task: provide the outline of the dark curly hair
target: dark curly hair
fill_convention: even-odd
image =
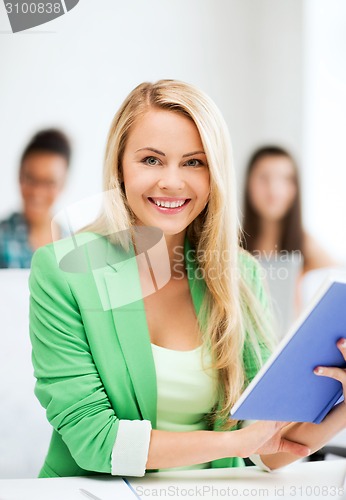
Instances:
[[[20,169],[21,171],[25,159],[32,153],[53,153],[64,157],[68,166],[69,166],[71,155],[71,147],[70,142],[66,135],[60,130],[52,128],[39,131],[32,138],[24,150],[21,157],[20,164]]]

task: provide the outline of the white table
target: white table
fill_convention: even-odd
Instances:
[[[140,478],[128,478],[138,498],[152,500],[171,498],[188,499],[197,498],[205,500],[210,500],[230,498],[242,498],[271,500],[286,499],[309,499],[322,498],[330,500],[340,498],[346,469],[346,460],[342,459],[322,462],[303,462],[292,464],[279,470],[268,473],[256,467],[194,470],[174,472],[149,473]],[[121,478],[109,476],[85,477],[38,479],[18,479],[0,480],[0,500],[84,500],[88,500],[78,489],[82,488],[87,490],[103,500],[119,500],[135,499],[136,497]]]

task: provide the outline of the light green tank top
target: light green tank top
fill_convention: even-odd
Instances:
[[[209,369],[204,370],[202,364],[202,345],[193,350],[185,351],[171,350],[151,343],[155,365],[157,380],[157,429],[162,430],[183,432],[187,431],[204,430],[208,428],[205,417],[211,410],[216,403],[217,391],[217,385],[216,371]],[[210,468],[210,462],[199,464],[158,470],[162,471]],[[209,350],[203,348],[203,353],[206,367],[209,366],[211,360]]]

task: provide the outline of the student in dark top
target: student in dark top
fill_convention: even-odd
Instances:
[[[71,154],[70,141],[62,131],[54,129],[47,129],[39,132],[32,138],[22,154],[19,171],[19,181],[22,200],[22,209],[11,214],[5,219],[0,222],[0,268],[30,268],[33,252],[38,248],[52,241],[52,229],[51,225],[53,205],[63,189],[66,181]],[[54,239],[67,236],[65,230],[57,226],[54,230]]]

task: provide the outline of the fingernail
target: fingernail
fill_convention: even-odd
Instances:
[[[315,368],[314,372],[317,374],[323,374],[323,369],[320,367],[316,368]]]
[[[346,339],[342,339],[342,341],[340,345],[343,349],[344,348],[346,347]]]

